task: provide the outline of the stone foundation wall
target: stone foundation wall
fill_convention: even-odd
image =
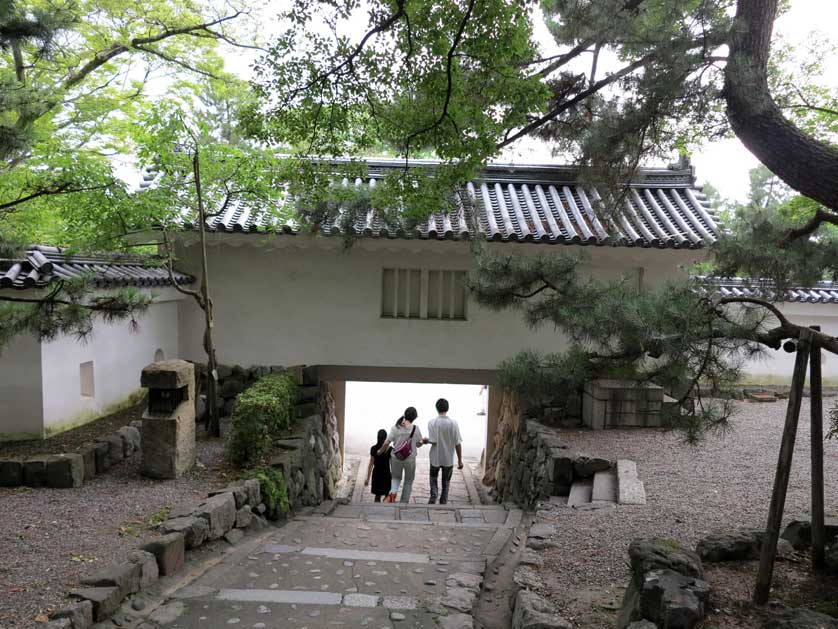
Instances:
[[[494,449],[491,459],[487,464],[483,482],[492,487],[490,493],[494,499],[500,502],[513,502],[525,509],[532,509],[538,502],[554,495],[564,496],[568,494],[574,481],[578,479],[590,478],[597,472],[613,467],[609,461],[569,450],[556,429],[541,423],[540,419],[522,411],[517,396],[510,392],[504,392],[494,439]]]
[[[307,506],[314,506],[336,497],[342,470],[338,424],[333,393],[328,382],[317,385],[304,385],[301,390],[306,389],[306,397],[300,400],[297,410],[298,417],[290,431],[275,443],[275,447],[269,464],[281,470],[287,481],[291,509]]]

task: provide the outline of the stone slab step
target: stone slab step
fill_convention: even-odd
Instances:
[[[636,462],[630,460],[622,459],[617,461],[617,484],[618,500],[619,504],[640,505],[646,505],[645,487],[638,477]]]
[[[609,470],[597,472],[594,476],[591,501],[616,502],[618,497],[617,490],[617,479],[616,474],[612,471]]]
[[[590,503],[592,498],[593,484],[591,480],[581,480],[575,482],[572,484],[568,498],[567,507],[573,507],[580,505]]]

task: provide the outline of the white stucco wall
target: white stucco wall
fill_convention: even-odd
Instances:
[[[796,353],[768,349],[764,358],[750,361],[744,366],[745,380],[753,382],[771,384],[788,384],[792,374]],[[792,322],[801,325],[820,325],[822,332],[838,337],[838,304],[782,303],[777,306]],[[822,372],[827,384],[838,385],[838,357],[828,352],[822,352]]]
[[[12,340],[0,354],[0,441],[41,437],[43,429],[42,379],[41,366],[41,345],[33,336],[23,335]]]
[[[89,421],[123,401],[139,389],[140,373],[143,367],[154,361],[155,350],[162,349],[166,359],[178,357],[178,304],[171,289],[156,292],[156,301],[138,320],[138,328],[133,330],[128,322],[122,321],[109,324],[97,321],[93,334],[86,342],[70,337],[62,337],[42,345],[43,419],[45,433],[50,434]],[[93,360],[94,395],[90,397],[81,395],[80,364]]]
[[[347,254],[336,239],[298,237],[271,237],[244,235],[213,235],[209,252],[209,271],[216,318],[214,336],[219,362],[234,364],[326,364],[360,366],[495,369],[498,362],[526,348],[558,351],[564,344],[552,328],[529,331],[517,311],[493,312],[468,304],[468,321],[404,320],[380,318],[382,268],[407,268],[469,270],[474,263],[466,243],[381,240],[361,241]],[[576,251],[589,256],[591,272],[597,277],[616,277],[624,273],[636,278],[642,266],[645,284],[654,284],[681,273],[678,267],[699,259],[704,252],[603,247],[572,247],[524,244],[496,244],[495,249],[502,252],[564,254]],[[200,312],[191,301],[183,301],[181,316],[181,356],[196,360],[206,360],[200,343],[203,326]],[[193,245],[180,257],[188,270],[198,275],[197,248]]]

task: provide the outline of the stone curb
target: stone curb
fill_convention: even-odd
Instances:
[[[25,458],[0,459],[0,487],[20,487],[78,488],[95,476],[103,473],[115,464],[136,454],[139,450],[142,420],[136,420],[81,451],[46,455],[35,455]]]

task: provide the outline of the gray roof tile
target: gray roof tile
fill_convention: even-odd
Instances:
[[[625,210],[612,216],[597,209],[602,199],[597,189],[579,182],[578,169],[560,166],[489,165],[477,180],[465,184],[462,191],[472,200],[469,209],[461,204],[454,211],[437,213],[412,228],[386,226],[372,210],[364,217],[357,219],[349,229],[353,234],[374,238],[410,238],[430,240],[466,240],[472,237],[471,222],[490,241],[567,244],[614,245],[668,248],[699,248],[714,242],[719,236],[714,214],[705,197],[695,185],[691,170],[641,169],[627,186],[624,198]],[[281,224],[257,224],[250,209],[244,203],[233,203],[224,214],[209,219],[207,225],[213,231],[225,233],[270,232],[291,235],[300,233],[299,225],[293,222]],[[394,168],[404,168],[404,162],[397,160],[369,160],[367,178],[355,180],[355,185],[373,185]],[[342,236],[340,226],[332,222],[320,226],[320,233],[326,236]],[[433,162],[416,162],[432,166]]]
[[[838,283],[825,281],[811,287],[796,287],[788,289],[782,298],[778,297],[770,282],[743,278],[697,278],[703,281],[707,281],[714,287],[718,295],[722,297],[749,297],[761,299],[766,299],[775,302],[810,303],[825,304],[838,304]]]
[[[41,245],[34,245],[27,250],[23,259],[15,260],[0,260],[0,289],[16,289],[20,290],[45,287],[55,280],[80,278],[88,274],[94,285],[100,288],[113,288],[125,286],[147,287],[156,286],[172,286],[167,269],[154,265],[155,259],[134,256],[69,254],[60,248]],[[183,285],[192,283],[195,279],[186,274],[175,271],[174,275],[177,283]]]

